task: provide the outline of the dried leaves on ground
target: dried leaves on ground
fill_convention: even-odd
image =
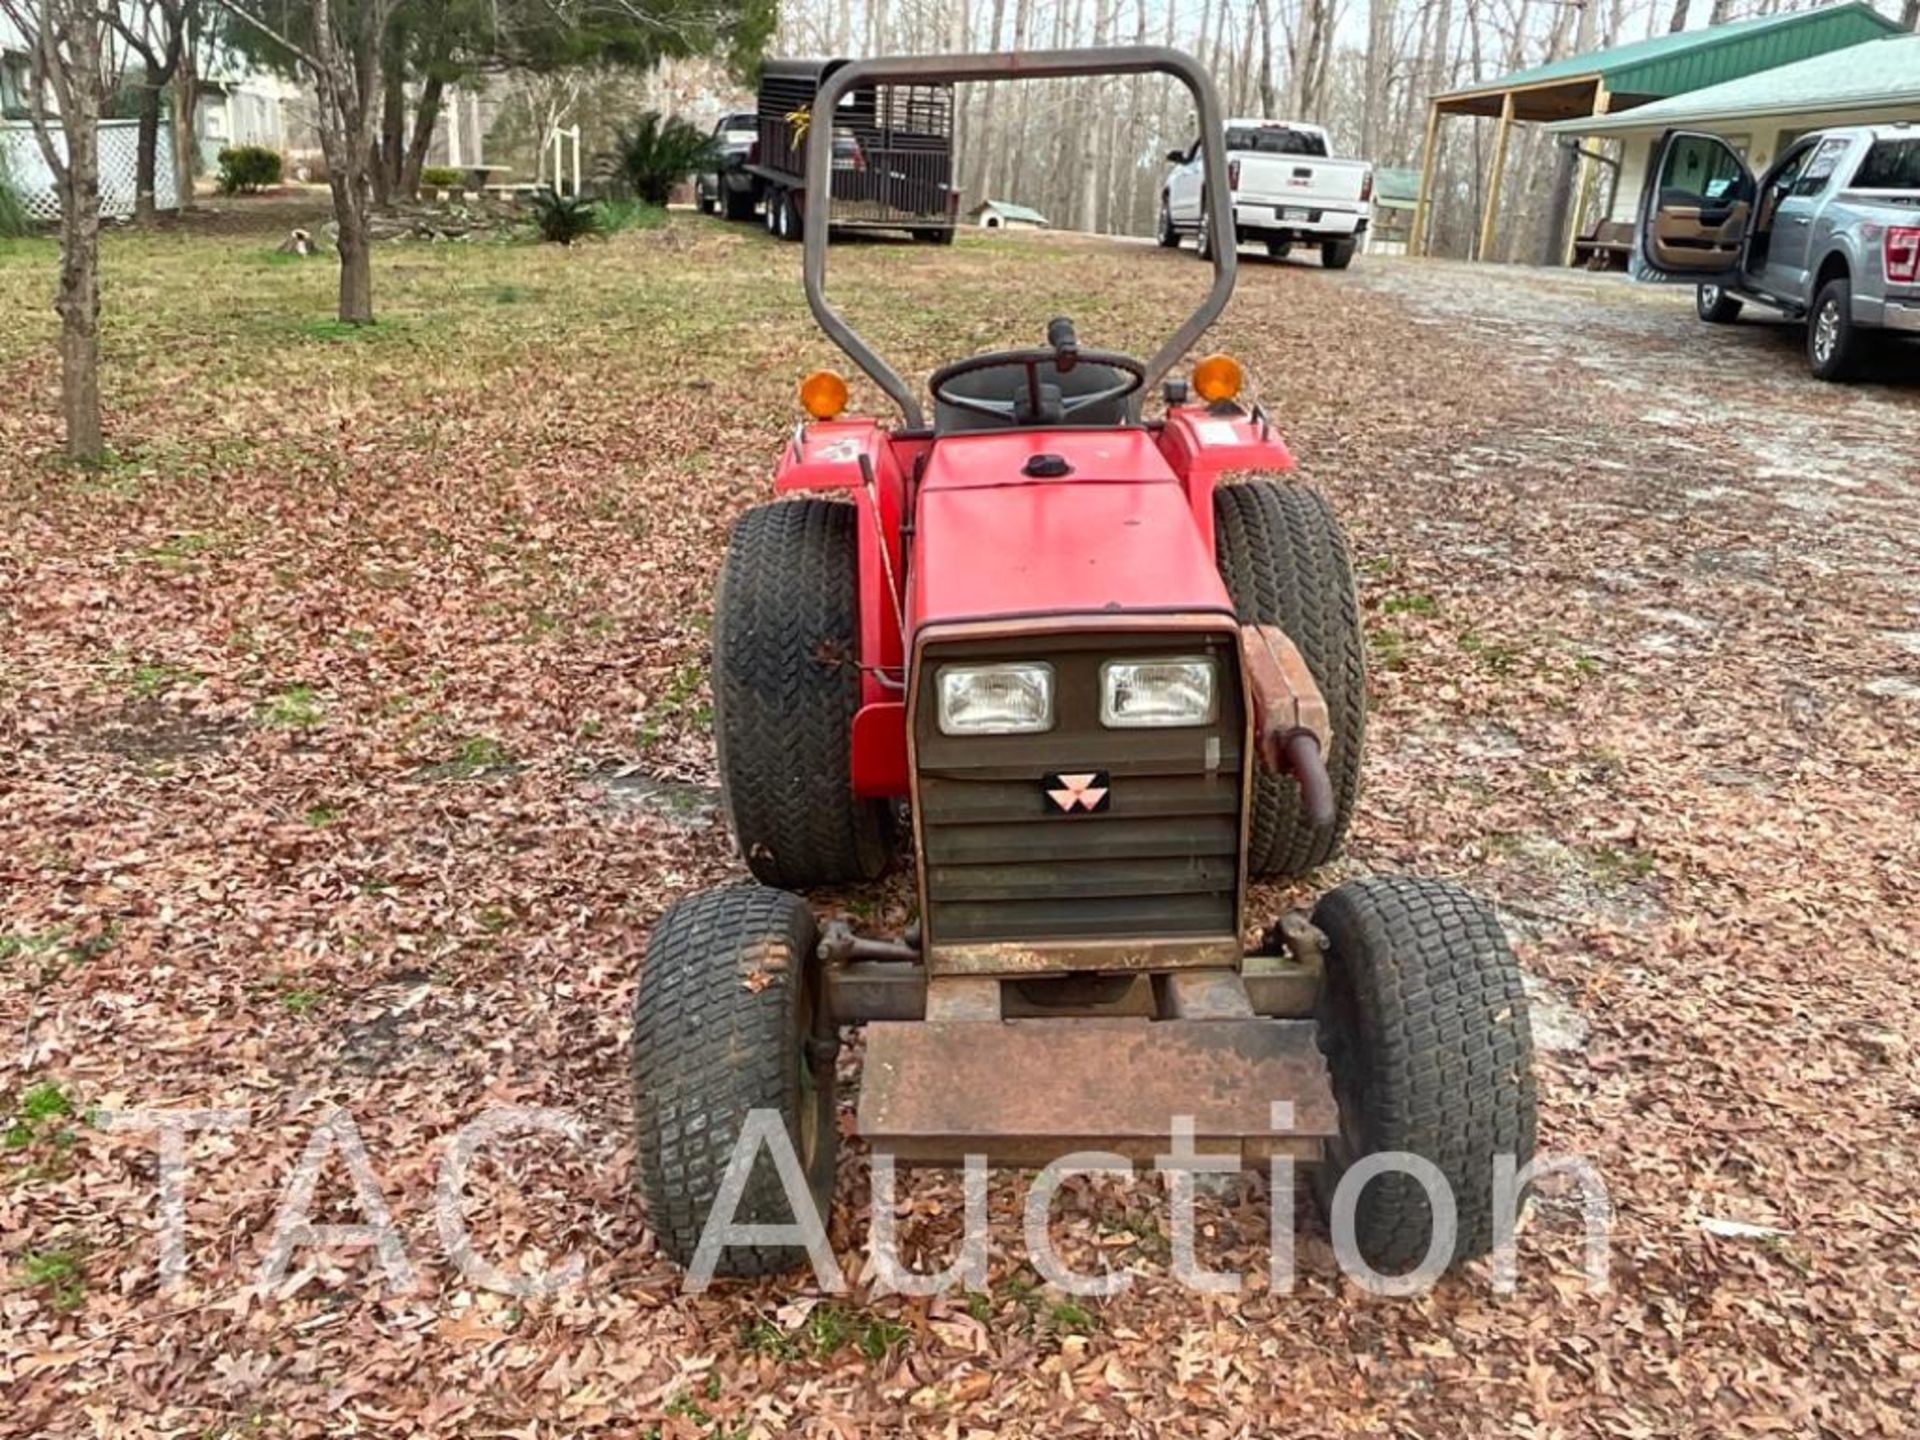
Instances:
[[[1501,904],[1536,988],[1545,1148],[1595,1162],[1615,1206],[1610,1289],[1585,1287],[1575,1191],[1545,1181],[1509,1297],[1477,1266],[1416,1301],[1371,1300],[1340,1279],[1317,1221],[1302,1220],[1298,1288],[1275,1294],[1262,1278],[1270,1203],[1257,1184],[1203,1199],[1202,1259],[1249,1276],[1237,1295],[1198,1297],[1172,1283],[1159,1182],[1074,1182],[1055,1216],[1064,1254],[1132,1272],[1126,1293],[1098,1302],[1051,1291],[1022,1263],[1018,1176],[997,1179],[987,1287],[933,1302],[768,1283],[684,1296],[628,1192],[626,1008],[650,919],[688,889],[741,873],[715,812],[707,634],[711,580],[730,517],[766,495],[796,376],[832,356],[805,316],[794,248],[692,217],[568,253],[533,246],[391,247],[379,256],[380,326],[342,332],[327,317],[332,265],[270,253],[301,212],[261,205],[256,219],[112,237],[105,261],[111,465],[82,475],[56,465],[51,250],[29,242],[0,259],[0,933],[0,1432],[15,1434],[927,1435],[1846,1436],[1911,1434],[1920,1378],[1914,1221],[1920,670],[1920,393],[1910,352],[1857,390],[1810,383],[1784,327],[1699,327],[1682,296],[1593,278],[1363,259],[1347,274],[1252,260],[1221,334],[1354,534],[1372,652],[1375,717],[1361,822],[1339,874],[1398,868],[1462,878]],[[1192,255],[1044,237],[969,238],[950,252],[883,243],[835,248],[833,285],[887,349],[918,370],[1072,315],[1089,344],[1145,350],[1202,290]],[[367,1246],[301,1247],[273,1286],[255,1284],[286,1181],[316,1133],[343,1113],[404,1242],[409,1294]],[[516,1300],[471,1283],[451,1264],[430,1203],[455,1131],[504,1103],[575,1111],[583,1130],[496,1139],[467,1168],[464,1210],[480,1258],[525,1272],[580,1262],[580,1280],[551,1299]],[[196,1107],[243,1114],[185,1138],[185,1276],[163,1288],[155,1137],[107,1125],[113,1112]],[[948,1176],[905,1176],[895,1214],[907,1257],[942,1265],[959,1230],[959,1188]],[[835,1236],[850,1275],[861,1275],[867,1167],[846,1147]],[[353,1165],[335,1153],[317,1187],[315,1223],[362,1223]],[[906,913],[905,879],[840,900],[877,929]]]

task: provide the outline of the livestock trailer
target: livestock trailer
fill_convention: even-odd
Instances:
[[[830,226],[837,229],[905,231],[928,243],[950,244],[959,212],[953,160],[954,92],[951,83],[917,83],[855,85],[835,107],[832,119]],[[768,233],[797,242],[809,221],[819,219],[821,185],[807,174],[807,135],[815,122],[814,100],[829,76],[851,62],[845,59],[775,59],[765,62],[758,94],[758,136],[745,168],[755,181]]]

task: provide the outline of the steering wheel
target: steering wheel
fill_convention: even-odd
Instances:
[[[1113,352],[1080,352],[1071,321],[1060,317],[1048,326],[1048,348],[989,352],[944,366],[929,378],[929,389],[938,403],[1012,424],[1039,423],[1040,367],[1051,363],[1059,374],[1067,374],[1082,362],[1122,371],[1122,379],[1097,391],[1061,398],[1059,420],[1063,423],[1079,413],[1135,394],[1145,383],[1145,368],[1138,360]],[[1034,413],[1022,415],[1020,402],[950,393],[953,382],[981,371],[1011,366],[1025,367],[1027,377],[1026,392],[1028,409]]]

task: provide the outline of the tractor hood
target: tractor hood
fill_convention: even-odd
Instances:
[[[916,547],[910,589],[909,630],[964,621],[1083,614],[1216,612],[1231,617],[1233,610],[1209,546],[1196,523],[1188,494],[1149,433],[1139,430],[1091,429],[964,434],[941,437],[929,453],[915,512]]]

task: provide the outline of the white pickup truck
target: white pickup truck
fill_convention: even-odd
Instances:
[[[1371,221],[1373,167],[1365,161],[1330,158],[1329,134],[1321,127],[1304,123],[1258,119],[1233,119],[1226,121],[1229,184],[1237,234],[1243,242],[1264,242],[1271,256],[1284,257],[1296,242],[1318,244],[1325,268],[1344,269],[1350,264]],[[1163,187],[1158,226],[1158,241],[1164,248],[1176,248],[1184,235],[1194,234],[1201,258],[1210,258],[1209,199],[1205,192],[1198,139],[1189,148],[1168,153],[1171,170]]]

